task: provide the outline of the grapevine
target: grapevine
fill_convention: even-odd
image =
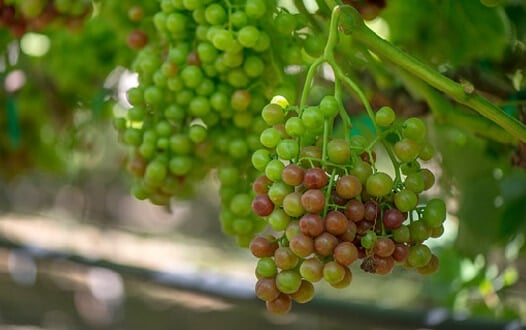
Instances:
[[[447,213],[445,199],[429,197],[436,180],[429,162],[436,159],[426,122],[418,116],[405,116],[396,105],[375,105],[364,81],[372,77],[379,85],[386,76],[383,66],[391,65],[407,89],[424,98],[436,120],[450,122],[502,145],[519,145],[522,151],[526,140],[526,127],[510,113],[480,95],[469,82],[459,84],[397,48],[371,30],[364,22],[376,18],[388,3],[382,0],[352,1],[340,0],[315,1],[318,9],[310,11],[302,0],[289,5],[277,0],[163,0],[146,2],[49,0],[0,0],[0,77],[5,86],[0,101],[6,105],[6,115],[0,118],[0,124],[8,134],[0,139],[1,175],[10,178],[34,167],[51,164],[65,171],[68,152],[83,149],[82,129],[89,122],[111,118],[120,143],[126,148],[124,164],[132,178],[131,191],[135,198],[168,207],[175,200],[196,198],[198,184],[211,177],[219,184],[220,216],[221,229],[255,257],[255,293],[270,313],[283,314],[291,310],[293,302],[306,303],[314,298],[316,283],[322,281],[339,290],[350,287],[355,271],[387,276],[398,265],[424,275],[436,272],[441,262],[430,248],[429,240],[443,236]],[[46,54],[34,58],[22,51],[25,37],[48,36],[54,44]],[[118,79],[121,72],[137,77],[137,84],[119,96]],[[371,132],[363,131],[351,113],[355,104],[364,111]],[[20,73],[26,78],[20,86],[9,87],[7,81]],[[524,152],[517,152],[514,162],[520,164]],[[61,56],[72,51],[83,56]]]

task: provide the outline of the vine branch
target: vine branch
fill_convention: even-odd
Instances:
[[[340,28],[343,32],[352,36],[354,40],[364,45],[370,50],[383,59],[394,64],[410,73],[414,76],[426,82],[433,87],[447,94],[457,102],[467,106],[501,127],[518,140],[526,142],[526,126],[515,118],[508,115],[495,105],[486,99],[479,95],[470,91],[466,91],[463,85],[456,82],[444,76],[434,69],[402,51],[387,41],[383,39],[365,25],[359,13],[353,8],[349,6],[343,6]]]

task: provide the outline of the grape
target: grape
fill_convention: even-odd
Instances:
[[[306,188],[311,189],[320,189],[326,186],[328,182],[328,178],[324,170],[320,168],[311,168],[307,170],[306,170],[304,175],[304,179],[303,182]]]
[[[305,127],[309,129],[318,129],[322,127],[323,126],[324,118],[323,114],[320,110],[319,107],[309,107],[304,109],[301,119]]]
[[[272,182],[269,178],[264,175],[260,175],[253,183],[252,186],[252,190],[257,194],[265,194],[267,193],[269,188],[268,188]],[[237,177],[233,176],[233,179],[234,177],[237,181]]]
[[[402,213],[399,209],[395,208],[391,208],[393,209],[388,209],[384,211],[382,220],[385,227],[385,228],[390,229],[396,229],[400,227],[404,221],[404,218]]]
[[[360,241],[363,248],[370,249],[374,247],[377,240],[377,237],[375,232],[369,229],[361,239]]]
[[[299,260],[298,256],[288,247],[280,247],[275,251],[274,255],[274,259],[276,266],[283,270],[287,270],[292,269],[298,264]]]
[[[381,108],[375,113],[375,120],[377,125],[381,127],[389,127],[394,121],[396,117],[396,115],[392,108],[387,106],[385,106]]]
[[[336,191],[338,195],[346,199],[351,199],[361,194],[362,190],[362,185],[359,178],[355,176],[351,175],[348,175],[340,177],[336,184]]]
[[[344,268],[345,274],[344,273],[344,277],[341,281],[334,283],[330,283],[331,286],[335,288],[342,289],[347,287],[351,284],[352,280],[352,273],[348,268]]]
[[[424,210],[422,219],[426,226],[431,228],[435,228],[440,227],[446,218],[446,207],[444,201],[440,199],[434,199],[429,200]]]
[[[300,288],[294,293],[289,296],[295,301],[299,303],[304,303],[308,302],[313,299],[314,295],[314,287],[310,281],[302,280],[301,283]]]
[[[429,238],[429,233],[428,229],[423,221],[419,220],[420,221],[415,221],[410,224],[409,228],[411,239],[414,242],[422,242]]]
[[[263,257],[258,260],[258,262],[256,266],[256,273],[260,276],[264,277],[265,278],[270,278],[274,277],[277,273],[277,267],[275,262],[272,258],[268,257]]]
[[[365,213],[365,208],[363,203],[358,200],[354,199],[349,201],[346,205],[345,212],[346,217],[351,221],[356,222],[360,221],[364,219]],[[376,212],[376,208],[375,206],[375,210]]]
[[[375,273],[378,274],[383,275],[387,274],[391,272],[394,266],[394,259],[390,256],[386,257],[382,257],[377,255],[374,256],[375,269]]]
[[[358,259],[358,250],[354,244],[350,242],[340,242],[334,249],[333,255],[335,261],[342,265],[347,266],[351,265],[355,261]]]
[[[432,254],[430,250],[427,246],[423,244],[419,244],[409,248],[409,252],[407,256],[407,261],[410,266],[418,268],[418,267],[422,267],[429,263],[432,257]]]
[[[394,202],[397,208],[402,212],[406,212],[412,210],[416,207],[418,202],[418,198],[416,194],[412,191],[407,189],[405,189],[395,193],[394,198]]]
[[[398,243],[409,242],[411,238],[409,227],[402,225],[392,231],[393,235],[393,240]]]
[[[257,281],[255,288],[255,292],[257,297],[262,300],[266,301],[270,301],[274,300],[278,298],[280,294],[280,292],[276,286],[274,278],[262,278]]]
[[[323,218],[316,214],[306,214],[300,219],[299,224],[300,228],[303,233],[312,237],[315,237],[321,234],[324,230],[324,225]]]
[[[395,248],[392,255],[393,258],[396,262],[403,263],[406,261],[407,256],[409,252],[409,247],[405,245],[400,243],[396,243],[395,246]]]
[[[301,198],[302,194],[298,192],[293,192],[285,196],[285,197],[283,201],[283,209],[285,213],[292,217],[298,217],[302,216],[305,212],[305,211],[301,203]]]
[[[271,201],[276,205],[278,206],[282,205],[284,199],[286,195],[287,195],[293,191],[292,187],[282,182],[277,181],[277,182],[272,183],[269,189],[268,190],[268,196]]]
[[[289,312],[292,306],[292,302],[290,296],[285,294],[281,294],[275,299],[270,301],[266,301],[266,307],[268,311],[274,314],[285,314]]]
[[[377,256],[384,257],[388,257],[392,255],[395,249],[395,243],[389,238],[383,237],[381,237],[376,240],[376,242],[374,246],[374,252]]]
[[[348,162],[351,156],[350,146],[349,142],[343,139],[334,139],[329,142],[327,146],[327,152],[329,160],[330,161],[337,164],[344,164]]]
[[[282,177],[283,182],[291,186],[295,186],[300,185],[303,181],[304,175],[304,171],[302,168],[295,164],[289,164],[283,169],[282,173]]]
[[[274,238],[270,238],[260,236],[256,236],[250,243],[249,248],[252,253],[255,257],[261,258],[266,257],[272,257],[275,251],[278,247],[278,245]]]
[[[328,256],[333,254],[333,251],[339,241],[335,236],[327,232],[324,232],[318,236],[314,239],[314,246],[316,253],[317,253],[322,256]]]
[[[314,252],[314,243],[312,238],[302,233],[299,233],[290,240],[289,245],[290,249],[298,256],[303,258],[307,257]]]
[[[280,180],[282,171],[283,171],[284,167],[283,163],[281,161],[274,159],[269,162],[265,168],[265,174],[270,180],[275,181],[276,181]]]
[[[324,209],[325,203],[325,197],[322,191],[315,189],[309,189],[302,194],[301,199],[301,204],[303,208],[306,212],[313,213],[320,213]]]
[[[281,159],[286,160],[291,160],[297,157],[299,153],[299,147],[296,141],[291,139],[284,139],[280,141],[276,147],[276,150],[277,154]]]
[[[323,270],[323,278],[330,284],[334,284],[340,282],[344,279],[346,271],[345,267],[338,263],[334,261],[329,261],[324,265]]]
[[[280,292],[287,294],[292,294],[299,290],[302,280],[300,275],[297,271],[291,270],[285,270],[278,273],[276,277],[276,286]]]
[[[348,224],[348,220],[342,212],[336,211],[329,211],[325,218],[325,225],[326,231],[334,235],[339,235],[345,233],[347,229]]]
[[[271,159],[271,156],[269,151],[265,149],[260,149],[255,151],[252,155],[251,160],[252,164],[257,170],[262,171],[263,171]]]
[[[302,120],[300,118],[296,117],[290,117],[285,123],[285,128],[286,132],[289,136],[296,137],[302,136],[305,132],[305,127]]]
[[[437,256],[433,254],[432,254],[430,259],[428,263],[423,266],[419,267],[417,267],[417,271],[419,274],[426,275],[431,274],[437,271],[439,267],[439,260]]]
[[[289,224],[291,220],[290,216],[284,210],[280,209],[274,209],[274,210],[268,217],[268,222],[275,231],[280,231],[285,230]]]
[[[421,145],[412,140],[407,138],[403,138],[403,139],[395,143],[394,147],[394,151],[399,160],[405,163],[410,162],[414,160],[418,157],[421,150]]]
[[[267,195],[262,194],[264,195],[260,195],[256,196],[252,202],[252,209],[256,215],[263,217],[270,215],[274,209],[274,205]]]
[[[382,172],[378,172],[369,176],[366,182],[366,189],[369,194],[376,197],[381,197],[387,195],[391,192],[393,185],[393,181],[391,177],[387,174]]]
[[[421,119],[414,117],[405,120],[402,127],[402,133],[404,137],[418,142],[424,140],[426,135],[426,127],[424,123]]]
[[[324,265],[317,257],[313,257],[305,260],[300,266],[299,271],[302,277],[306,280],[310,282],[316,282],[320,281],[323,277],[323,271]]]

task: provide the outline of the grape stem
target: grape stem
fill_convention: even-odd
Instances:
[[[340,8],[344,16],[341,21],[340,28],[343,32],[352,36],[355,41],[364,45],[371,51],[384,60],[392,63],[429,84],[433,87],[445,93],[457,102],[467,106],[501,127],[518,140],[526,143],[526,126],[515,118],[505,113],[498,107],[485,98],[469,90],[466,90],[465,85],[458,83],[444,76],[434,69],[402,51],[395,46],[380,37],[366,26],[361,16],[355,9],[350,6],[344,6],[340,7],[336,6],[336,8]],[[335,6],[337,2],[327,0],[326,4]]]

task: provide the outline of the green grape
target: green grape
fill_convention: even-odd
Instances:
[[[392,108],[387,106],[384,106],[379,109],[375,114],[375,120],[377,125],[381,127],[389,127],[394,121],[396,117],[396,115]]]
[[[327,145],[327,154],[330,161],[337,164],[345,164],[349,161],[351,157],[351,153],[350,144],[347,140],[341,139],[335,139],[330,141]]]
[[[204,14],[205,16],[206,22],[212,25],[219,25],[224,24],[227,18],[227,13],[224,7],[219,4],[215,3],[212,3],[206,7]]]
[[[274,104],[267,104],[263,109],[261,113],[261,115],[264,121],[270,126],[283,123],[285,118],[285,114],[283,110],[280,105]]]
[[[393,187],[393,181],[391,177],[387,174],[382,172],[378,172],[369,176],[366,181],[366,191],[371,195],[376,197],[380,197],[388,195],[391,191]]]
[[[237,35],[237,39],[242,46],[246,48],[253,48],[256,44],[259,38],[259,30],[254,26],[249,25],[243,27],[239,30]]]
[[[326,95],[328,96],[324,96],[320,102],[320,110],[324,117],[327,118],[333,118],[340,113],[340,105],[336,98],[335,97],[331,95]]]
[[[305,127],[309,129],[315,129],[319,128],[323,126],[324,118],[323,114],[322,113],[319,108],[320,107],[308,107],[303,110],[303,112],[301,118]]]
[[[446,210],[446,206],[444,201],[440,199],[435,198],[428,201],[428,202],[424,209],[422,219],[426,226],[430,228],[435,228],[440,227],[445,220],[447,215]]]
[[[416,194],[412,191],[408,189],[405,189],[395,193],[394,198],[394,202],[396,207],[402,212],[407,212],[416,208],[418,202],[418,198]]]
[[[414,117],[405,120],[402,126],[402,135],[407,138],[419,142],[424,141],[426,134],[426,127],[424,123],[421,119]]]
[[[291,160],[297,157],[299,153],[299,148],[298,144],[295,140],[289,139],[284,139],[280,141],[276,147],[276,151],[279,157],[284,160]]]
[[[260,149],[258,150],[257,150],[253,153],[251,158],[252,164],[257,170],[262,171],[264,170],[268,163],[271,159],[271,156],[269,151],[265,149]]]
[[[281,177],[281,174],[284,168],[284,167],[283,163],[279,160],[274,159],[269,162],[265,168],[265,174],[270,180],[275,181],[279,181]]]

